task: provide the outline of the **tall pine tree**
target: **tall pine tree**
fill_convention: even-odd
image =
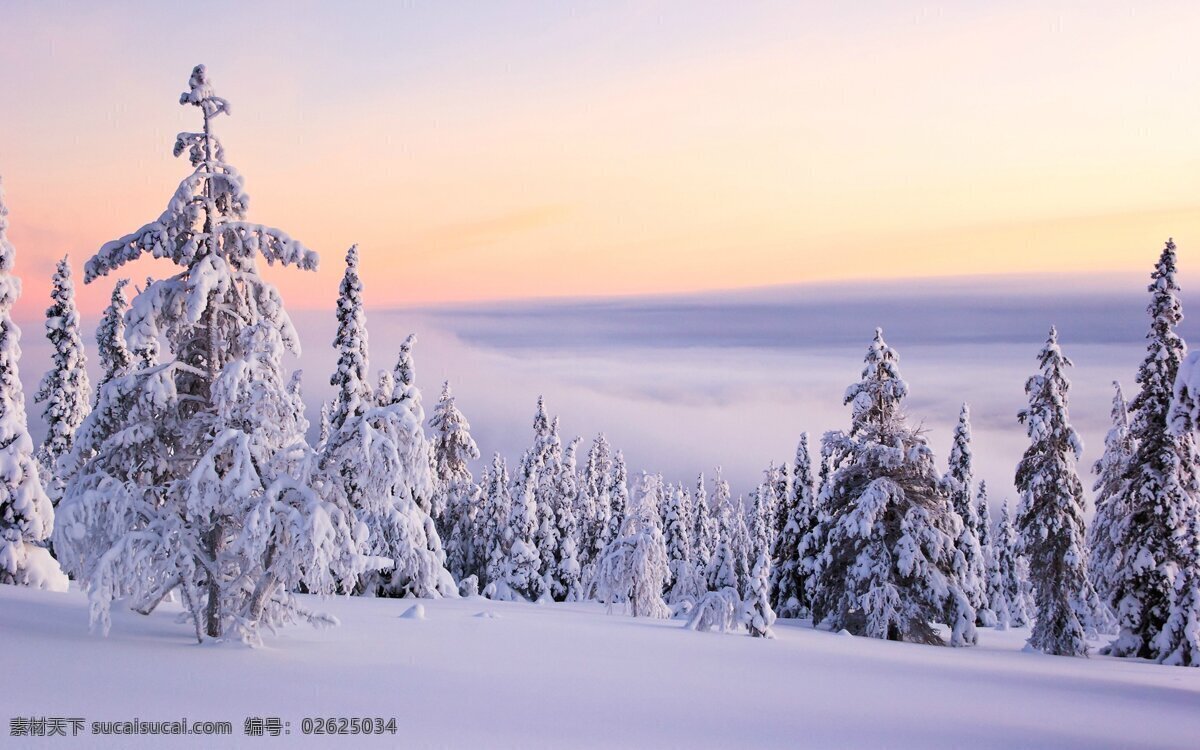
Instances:
[[[1069,422],[1068,407],[1069,382],[1064,371],[1072,364],[1061,352],[1054,327],[1038,357],[1040,372],[1026,381],[1029,406],[1019,413],[1019,421],[1024,424],[1031,442],[1017,468],[1015,484],[1022,497],[1017,520],[1022,550],[1028,559],[1036,606],[1035,623],[1028,643],[1033,649],[1054,655],[1087,655],[1085,635],[1089,616],[1087,562],[1084,520],[1084,495],[1075,464],[1082,451],[1081,441]]]
[[[348,418],[360,416],[373,402],[368,372],[368,337],[362,296],[363,286],[360,278],[358,246],[354,245],[347,252],[345,260],[346,266],[339,288],[336,313],[338,324],[333,346],[338,353],[336,368],[329,382],[335,389],[329,416],[329,428],[332,433],[340,430]]]
[[[1130,405],[1130,437],[1135,445],[1125,476],[1120,510],[1124,519],[1115,535],[1114,556],[1119,566],[1110,568],[1105,577],[1112,606],[1118,617],[1119,635],[1110,648],[1112,655],[1158,658],[1161,654],[1154,640],[1166,625],[1173,595],[1175,572],[1187,564],[1183,548],[1172,541],[1185,525],[1196,500],[1193,472],[1194,438],[1190,432],[1181,434],[1168,429],[1168,414],[1178,371],[1186,346],[1175,330],[1183,318],[1176,276],[1176,247],[1169,239],[1151,276],[1147,354],[1135,378],[1141,389]]]
[[[46,491],[53,504],[57,504],[62,495],[69,470],[63,459],[72,449],[76,432],[91,409],[91,390],[86,368],[86,356],[80,330],[73,283],[68,259],[64,257],[57,265],[52,280],[52,304],[46,311],[46,332],[53,351],[51,368],[43,377],[34,401],[45,404],[43,414],[48,432],[37,453]]]

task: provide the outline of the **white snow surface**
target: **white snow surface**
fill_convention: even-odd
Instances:
[[[166,604],[148,618],[114,605],[110,636],[89,635],[86,598],[81,592],[57,593],[0,585],[0,639],[6,655],[5,671],[21,684],[0,699],[5,722],[15,716],[78,716],[90,721],[147,720],[231,721],[233,736],[11,738],[6,725],[0,745],[28,747],[459,747],[520,748],[1019,747],[1196,747],[1200,740],[1200,671],[1126,659],[1055,657],[1021,651],[1029,630],[981,630],[978,648],[943,648],[835,635],[786,619],[775,623],[775,640],[685,630],[682,620],[639,619],[604,612],[604,605],[489,602],[482,618],[479,599],[425,600],[428,620],[399,618],[413,602],[371,598],[302,599],[337,616],[343,626],[318,631],[307,626],[288,627],[256,649],[235,642],[196,644],[187,626],[176,623],[177,605]],[[342,737],[303,736],[301,719],[318,716],[397,717],[397,735]],[[287,740],[242,735],[243,722],[249,716],[279,717],[292,726]]]

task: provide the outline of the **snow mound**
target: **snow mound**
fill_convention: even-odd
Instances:
[[[400,617],[404,619],[421,620],[426,620],[426,615],[424,605],[418,603],[406,610]]]
[[[25,568],[23,572],[25,585],[35,588],[49,591],[62,593],[68,591],[69,581],[67,575],[63,573],[59,564],[45,548],[27,544],[25,548]]]
[[[490,610],[485,610],[478,613],[474,615],[475,618],[494,619],[499,619],[499,616],[494,612]]]

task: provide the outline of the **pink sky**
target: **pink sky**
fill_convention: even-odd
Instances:
[[[77,269],[99,245],[156,217],[188,165],[170,156],[175,132],[195,127],[195,111],[175,104],[192,65],[202,61],[235,110],[217,124],[231,160],[247,178],[252,219],[278,226],[323,254],[321,272],[274,274],[292,308],[331,307],[346,246],[361,244],[370,306],[552,296],[633,294],[859,278],[1143,269],[1168,235],[1175,235],[1185,259],[1200,236],[1200,146],[1199,55],[1193,38],[1200,16],[1196,3],[882,3],[852,11],[805,3],[536,3],[430,7],[217,2],[212,33],[187,33],[189,5],[22,4],[6,7],[0,55],[0,159],[25,291],[18,313],[35,316],[44,306],[53,261],[69,251]],[[109,293],[107,282],[81,292],[84,311],[96,311]]]

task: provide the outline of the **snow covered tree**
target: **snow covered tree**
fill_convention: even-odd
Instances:
[[[1193,352],[1181,363],[1173,388],[1173,397],[1168,413],[1168,429],[1185,453],[1186,464],[1176,468],[1175,475],[1192,500],[1183,510],[1182,523],[1176,526],[1168,542],[1170,556],[1178,561],[1167,620],[1152,642],[1160,663],[1178,666],[1200,666],[1200,504],[1196,500],[1198,487],[1196,468],[1200,461],[1194,442],[1196,430],[1200,423],[1200,354]]]
[[[719,591],[725,588],[731,588],[741,597],[741,581],[739,577],[738,556],[734,538],[737,521],[734,516],[734,509],[727,495],[728,491],[727,485],[722,486],[718,472],[718,479],[713,499],[721,501],[719,505],[714,504],[716,534],[714,538],[714,551],[705,570],[708,591]]]
[[[125,341],[125,330],[124,315],[129,306],[129,302],[125,292],[129,279],[120,279],[115,283],[109,304],[102,314],[96,337],[97,349],[102,373],[94,395],[93,406],[98,402],[102,388],[114,378],[129,374],[134,368],[134,358]]]
[[[984,553],[985,561],[990,557],[990,551],[993,547],[993,528],[986,481],[980,481],[974,504],[978,521],[978,529],[980,546]]]
[[[45,490],[52,503],[56,506],[62,495],[68,470],[66,463],[60,467],[60,460],[72,450],[76,432],[91,409],[91,390],[86,368],[86,357],[83,341],[79,331],[79,319],[68,258],[64,257],[57,265],[52,280],[52,304],[46,311],[46,330],[53,352],[51,369],[44,374],[34,401],[45,404],[43,412],[47,433],[37,453]]]
[[[757,559],[759,552],[766,552],[769,556],[774,545],[774,522],[779,504],[777,494],[777,484],[780,474],[779,469],[772,464],[764,473],[764,478],[754,493],[751,514],[748,524],[751,535],[751,567]]]
[[[453,577],[445,567],[446,556],[434,519],[442,510],[435,480],[432,447],[424,432],[425,415],[420,391],[415,382],[415,367],[412,351],[417,339],[412,333],[401,344],[396,364],[391,374],[383,374],[376,392],[377,408],[393,415],[388,421],[389,439],[398,460],[390,470],[391,481],[389,491],[412,531],[404,537],[397,536],[394,530],[383,530],[383,536],[393,539],[387,543],[394,547],[392,557],[398,556],[410,562],[385,572],[375,592],[381,596],[457,597],[457,589]]]
[[[545,592],[545,582],[540,572],[541,561],[536,541],[538,526],[537,491],[540,459],[535,450],[531,447],[524,454],[518,475],[513,478],[512,494],[512,507],[504,534],[504,566],[505,584],[513,594],[529,601],[537,601]]]
[[[161,216],[133,233],[104,245],[86,265],[85,282],[104,276],[145,254],[169,260],[182,268],[177,274],[148,284],[133,301],[126,318],[128,343],[142,367],[110,381],[77,436],[71,459],[80,468],[67,485],[53,542],[74,574],[89,587],[93,623],[107,631],[110,602],[123,597],[144,612],[178,589],[199,638],[237,635],[254,642],[260,630],[300,616],[317,624],[331,621],[306,609],[292,595],[299,587],[315,594],[350,587],[369,562],[358,551],[350,509],[314,476],[312,454],[304,439],[306,423],[296,388],[286,382],[281,362],[284,351],[298,352],[298,340],[277,291],[258,275],[256,258],[309,271],[317,267],[317,255],[278,230],[245,221],[247,199],[240,174],[225,161],[224,150],[211,131],[212,119],[229,111],[228,102],[215,94],[204,67],[197,65],[179,102],[201,109],[204,131],[178,135],[175,153],[188,152],[194,171],[181,183]],[[174,357],[155,366],[162,340]]]
[[[542,399],[538,399],[538,409],[535,419],[535,443],[532,450],[538,455],[536,489],[537,527],[534,538],[540,561],[539,573],[543,580],[543,590],[552,597],[563,588],[557,580],[560,542],[556,509],[560,501],[558,494],[563,454],[558,419],[548,420]]]
[[[446,536],[447,567],[457,581],[473,574],[480,576],[484,562],[476,545],[478,511],[480,493],[469,468],[469,462],[479,458],[480,452],[470,433],[470,426],[462,412],[458,409],[448,381],[443,384],[441,396],[429,423],[433,436],[434,479],[442,499],[440,504],[445,510],[439,532]]]
[[[717,523],[708,503],[707,490],[704,474],[698,476],[695,492],[692,499],[694,524],[693,533],[693,553],[697,569],[702,573],[707,570],[711,558],[715,550],[718,534]]]
[[[500,453],[495,453],[491,466],[482,479],[481,519],[478,525],[480,535],[476,542],[480,545],[485,585],[484,593],[491,598],[502,598],[496,595],[507,591],[506,571],[507,567],[507,544],[505,535],[512,511],[512,500],[509,488],[510,478],[506,464]]]
[[[1112,601],[1113,579],[1125,565],[1118,555],[1116,536],[1126,515],[1125,500],[1129,465],[1137,447],[1129,429],[1127,404],[1119,382],[1113,381],[1115,391],[1111,411],[1112,426],[1105,439],[1105,451],[1092,467],[1097,478],[1093,488],[1096,494],[1095,512],[1089,532],[1090,559],[1089,572],[1096,590],[1107,603]]]
[[[994,545],[995,561],[989,580],[989,600],[997,619],[996,628],[1003,629],[1010,627],[1024,627],[1030,620],[1026,606],[1026,584],[1022,577],[1023,567],[1020,563],[1018,538],[1010,517],[1007,501],[1002,507],[1000,523],[996,532]]]
[[[603,433],[596,436],[589,450],[582,475],[576,515],[579,523],[580,535],[578,555],[584,581],[588,580],[595,560],[603,546],[607,531],[610,508],[609,487],[609,476],[611,472],[611,449]]]
[[[752,573],[752,565],[758,551],[751,529],[752,519],[748,518],[744,498],[739,496],[728,517],[729,524],[723,534],[729,541],[729,548],[732,556],[731,561],[735,571],[739,595],[746,599],[750,588]]]
[[[349,418],[359,416],[374,403],[368,373],[368,335],[362,297],[363,287],[359,274],[359,259],[358,246],[353,244],[347,252],[345,260],[346,265],[337,300],[337,330],[333,345],[338,354],[336,370],[329,380],[335,391],[329,414],[329,430],[336,433]]]
[[[777,535],[773,558],[771,587],[774,594],[774,608],[782,617],[801,617],[807,615],[809,610],[808,580],[809,571],[802,558],[802,546],[806,536],[811,532],[817,521],[813,498],[813,482],[807,434],[802,432],[796,454],[795,466],[787,497],[780,516],[784,524]]]
[[[943,642],[931,622],[947,622],[951,629],[951,646],[975,643],[975,614],[966,588],[957,576],[962,556],[954,546],[963,528],[934,466],[933,455],[920,431],[907,425],[901,405],[909,390],[899,371],[897,354],[884,340],[878,328],[867,353],[861,380],[847,389],[844,401],[853,409],[850,432],[828,432],[823,439],[823,455],[828,471],[820,499],[823,517],[815,533],[826,542],[816,561],[813,604],[814,621],[828,628],[871,637],[939,644]]]
[[[619,537],[624,526],[629,498],[628,476],[623,454],[619,449],[613,457],[607,480],[606,494],[609,501],[606,526],[601,538],[602,545],[607,546],[613,540]]]
[[[673,605],[689,601],[695,602],[705,589],[705,584],[697,569],[693,556],[691,542],[689,497],[683,486],[676,486],[669,492],[665,515],[664,534],[670,572],[668,602]]]
[[[54,509],[42,485],[28,432],[23,390],[18,371],[20,330],[11,318],[11,310],[21,291],[20,279],[12,275],[16,251],[7,238],[8,211],[0,183],[0,461],[5,468],[0,480],[0,583],[66,591],[68,581],[45,547],[54,527]]]
[[[559,543],[552,593],[559,601],[576,601],[582,598],[583,592],[582,567],[579,562],[578,553],[580,536],[578,520],[576,514],[579,478],[577,471],[577,453],[580,440],[578,436],[569,443],[563,453],[558,472],[555,493],[556,500],[555,513]]]
[[[715,630],[722,633],[730,632],[737,629],[745,618],[742,609],[743,603],[734,588],[724,588],[718,591],[709,591],[702,596],[690,613],[685,628],[700,632]]]
[[[658,478],[648,474],[643,483],[638,500],[627,516],[620,533],[603,551],[589,587],[595,598],[612,608],[613,604],[624,602],[634,617],[669,618],[672,612],[663,598],[663,592],[670,575],[666,546],[659,526],[657,510],[654,506],[658,488]]]
[[[1120,526],[1113,532],[1114,548],[1103,582],[1109,588],[1110,601],[1119,621],[1119,635],[1110,648],[1112,655],[1157,658],[1161,656],[1155,640],[1169,617],[1176,573],[1187,565],[1188,550],[1175,541],[1188,523],[1189,514],[1197,502],[1195,454],[1195,439],[1192,433],[1169,429],[1168,416],[1178,372],[1187,347],[1175,330],[1183,318],[1176,276],[1176,250],[1173,241],[1168,240],[1151,276],[1149,313],[1151,323],[1147,338],[1147,354],[1135,378],[1141,389],[1129,406],[1129,435],[1134,451],[1124,475],[1119,504]]]
[[[771,627],[777,618],[770,604],[770,556],[765,552],[760,552],[753,568],[749,593],[744,604],[744,618],[750,635],[754,637],[775,638]]]
[[[969,406],[965,402],[961,408],[953,439],[949,460],[949,469],[945,478],[955,511],[963,522],[963,528],[956,542],[956,546],[963,558],[963,565],[957,576],[967,590],[972,606],[976,609],[977,624],[987,626],[995,625],[993,613],[987,606],[986,596],[985,561],[979,538],[979,521],[972,497],[973,461],[971,446],[971,432]]]
[[[1017,468],[1016,485],[1022,497],[1017,520],[1022,552],[1028,557],[1036,607],[1035,624],[1028,644],[1036,650],[1055,655],[1087,655],[1085,632],[1090,615],[1086,592],[1090,584],[1087,575],[1083,488],[1074,465],[1082,450],[1082,443],[1068,420],[1068,382],[1064,370],[1072,364],[1061,352],[1054,327],[1038,357],[1040,373],[1026,380],[1029,407],[1019,412],[1019,421],[1025,425],[1031,442]]]

